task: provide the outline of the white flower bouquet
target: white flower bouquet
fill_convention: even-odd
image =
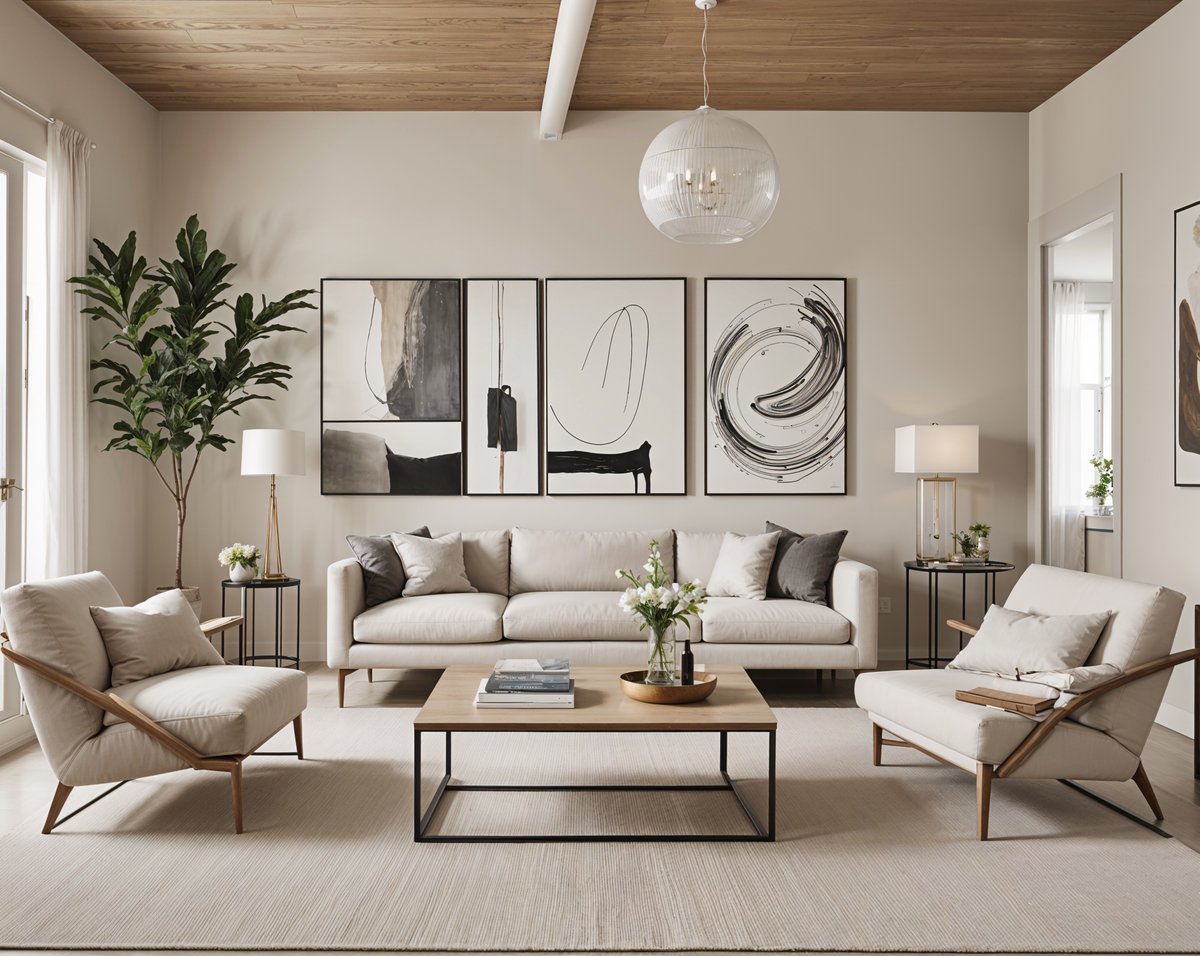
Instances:
[[[649,548],[649,557],[643,568],[648,576],[644,579],[627,569],[616,570],[616,578],[628,581],[630,585],[620,596],[619,604],[624,612],[641,617],[640,629],[652,631],[648,642],[648,664],[646,682],[651,683],[673,683],[675,675],[675,626],[681,623],[690,630],[690,619],[699,614],[707,600],[707,594],[698,579],[688,583],[669,582],[657,541],[652,539]]]
[[[236,543],[220,550],[218,556],[219,563],[225,567],[229,567],[231,580],[248,580],[257,574],[260,555],[259,549],[254,545]]]

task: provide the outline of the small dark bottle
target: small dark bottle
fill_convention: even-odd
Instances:
[[[686,686],[694,684],[694,656],[690,647],[690,639],[685,639],[683,652],[681,658],[681,684]]]

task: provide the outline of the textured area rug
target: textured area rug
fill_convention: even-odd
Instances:
[[[45,838],[32,818],[0,841],[0,945],[12,948],[358,949],[480,951],[723,950],[1187,952],[1200,943],[1200,857],[1053,782],[996,783],[989,844],[974,841],[974,779],[907,751],[887,750],[888,767],[870,766],[868,722],[857,710],[779,710],[779,841],[774,844],[636,844],[420,845],[412,843],[411,710],[355,708],[342,711],[312,708],[306,716],[307,760],[256,757],[246,769],[246,834],[232,834],[226,776],[187,772],[131,783]],[[715,736],[558,735],[456,736],[455,779],[470,783],[714,781],[718,753]],[[434,826],[458,832],[745,830],[746,824],[730,794],[547,794],[453,793]],[[760,734],[731,737],[731,770],[756,802],[764,798],[765,746]],[[427,735],[427,765],[441,760],[438,738]],[[432,792],[438,769],[428,766],[426,792]]]

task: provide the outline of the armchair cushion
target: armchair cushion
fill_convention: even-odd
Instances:
[[[994,605],[987,612],[977,633],[949,665],[950,669],[965,670],[1007,677],[1017,677],[1029,672],[1059,671],[1079,667],[1086,661],[1110,617],[1109,610],[1088,614],[1042,615],[1017,611]]]
[[[148,678],[185,668],[224,664],[223,659],[205,636],[194,613],[180,591],[170,590],[156,595],[133,607],[91,607],[90,612],[103,641],[111,666],[110,686],[115,688]]]

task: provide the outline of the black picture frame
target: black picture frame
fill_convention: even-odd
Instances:
[[[320,279],[319,371],[320,457],[319,476],[321,497],[462,497],[465,478],[462,461],[463,369],[463,287],[461,278],[436,277],[333,276]],[[327,326],[326,317],[327,283],[367,283],[375,281],[422,281],[453,284],[457,291],[458,373],[458,419],[437,420],[421,419],[374,419],[326,418],[326,375],[327,349],[326,342]],[[373,491],[327,490],[326,453],[326,427],[331,424],[358,425],[458,425],[454,430],[459,442],[456,490],[415,491]]]
[[[703,394],[704,497],[756,497],[767,496],[790,497],[844,497],[849,494],[850,384],[849,359],[851,340],[849,311],[849,280],[843,276],[805,276],[789,277],[767,276],[716,276],[704,278],[704,307],[702,320],[704,337],[703,360],[704,365]],[[843,325],[843,344],[838,370],[843,387],[842,417],[840,490],[805,490],[762,479],[762,489],[712,490],[712,458],[715,440],[711,432],[712,416],[710,386],[712,367],[710,352],[710,282],[777,283],[816,286],[823,284],[839,284],[841,288],[841,318]]]
[[[540,278],[496,276],[475,276],[462,279],[461,305],[462,319],[461,337],[463,370],[461,379],[463,391],[462,406],[462,488],[464,496],[475,498],[497,498],[542,497],[545,489],[544,348],[544,303],[543,284]],[[468,321],[469,309],[470,284],[480,282],[530,282],[534,284],[536,308],[536,392],[537,490],[526,492],[472,492],[470,487],[468,427],[472,413],[472,405],[468,386],[470,326]]]
[[[1182,311],[1187,299],[1187,289],[1180,287],[1180,255],[1182,242],[1180,235],[1181,215],[1195,210],[1196,220],[1200,222],[1200,199],[1174,210],[1172,221],[1173,227],[1173,294],[1172,313],[1173,341],[1171,378],[1173,383],[1173,429],[1172,442],[1173,464],[1173,481],[1175,487],[1200,487],[1200,454],[1188,451],[1182,447],[1181,415],[1182,393],[1181,373],[1182,369],[1181,342]],[[1180,478],[1181,455],[1196,455],[1196,477],[1191,480]],[[1197,317],[1191,314],[1191,308],[1189,303],[1187,307],[1194,327]],[[1196,250],[1196,260],[1200,264],[1200,249]],[[1193,238],[1193,244],[1200,244]]]
[[[686,276],[644,276],[563,276],[549,277],[543,280],[542,320],[543,324],[543,399],[545,430],[543,463],[545,495],[549,497],[686,497],[689,493],[690,467],[690,435],[688,354],[689,332],[689,282]],[[551,457],[556,453],[551,448],[551,427],[549,409],[551,398],[549,383],[551,354],[551,297],[552,283],[657,282],[679,283],[681,291],[679,351],[681,398],[680,421],[680,434],[682,466],[680,491],[654,491],[652,481],[650,492],[628,491],[554,491],[552,485]]]

